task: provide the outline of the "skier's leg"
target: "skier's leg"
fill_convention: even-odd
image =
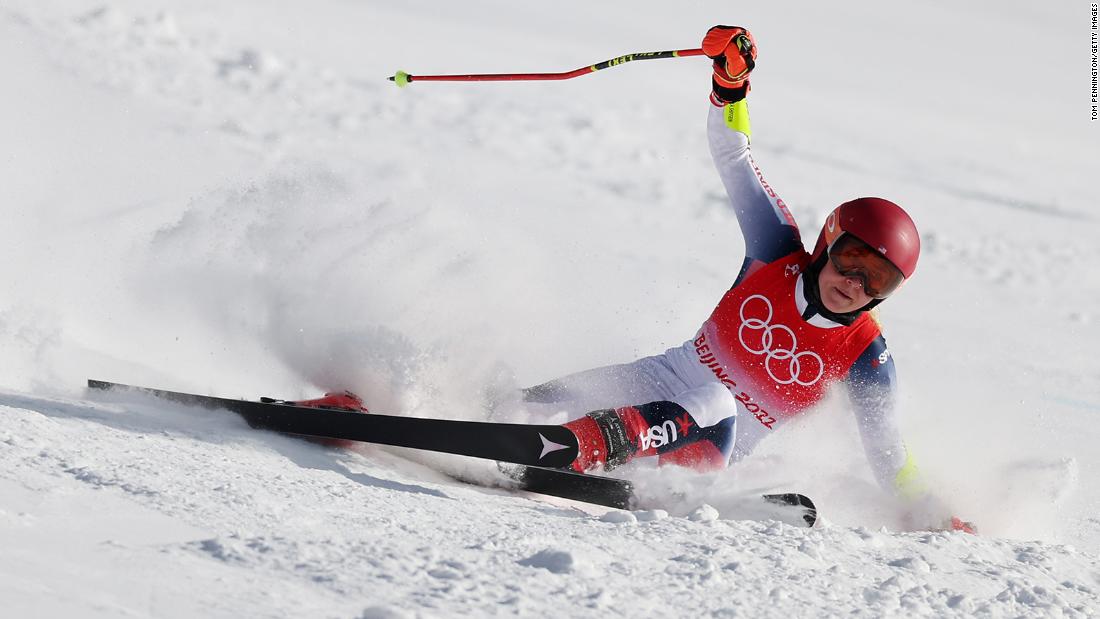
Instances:
[[[601,367],[579,372],[522,390],[524,402],[547,403],[570,401],[586,402],[593,408],[607,407],[626,402],[643,401],[647,396],[663,393],[674,393],[685,385],[682,381],[664,368],[657,357],[646,357],[630,363]]]
[[[641,358],[631,363],[601,367],[579,372],[522,390],[515,401],[509,403],[511,407],[526,410],[544,422],[565,421],[598,409],[613,408],[636,402],[646,402],[669,399],[674,395],[689,389],[689,385],[675,373],[662,355]]]
[[[597,410],[566,424],[578,437],[581,451],[571,467],[582,472],[599,465],[610,469],[637,457],[660,455],[662,463],[670,463],[705,470],[725,467],[733,448],[737,401],[721,383],[713,382],[678,394],[669,399],[649,402],[645,404]]]

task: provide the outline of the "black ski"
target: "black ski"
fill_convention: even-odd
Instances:
[[[251,427],[304,437],[342,439],[441,452],[494,460],[520,466],[501,466],[502,471],[518,483],[517,489],[620,509],[633,509],[637,505],[631,481],[561,470],[570,464],[576,456],[578,448],[575,435],[564,426],[513,424],[400,417],[297,406],[284,401],[264,397],[261,401],[241,400],[147,388],[89,379],[87,387],[102,390],[121,390],[142,393],[178,403],[210,409],[228,410],[241,416]],[[803,495],[790,493],[762,496],[766,502],[797,509],[806,526],[813,526],[816,520],[816,510],[812,501]]]
[[[767,502],[782,506],[786,506],[797,509],[802,521],[809,527],[813,527],[817,520],[817,513],[816,506],[810,498],[804,495],[795,493],[784,493],[780,494],[768,494],[761,497]]]
[[[501,471],[519,483],[517,488],[526,491],[620,509],[634,509],[636,501],[632,482],[625,480],[578,473],[572,471],[532,466],[518,466],[500,465]]]
[[[167,391],[94,380],[88,380],[89,388],[106,390],[115,389],[146,393],[167,400],[210,409],[225,409],[240,415],[251,427],[302,436],[342,439],[441,452],[535,466],[566,467],[575,459],[578,449],[576,437],[569,429],[558,425],[528,425],[403,417],[302,407],[276,401],[259,402]]]
[[[620,509],[634,509],[638,507],[632,483],[627,480],[577,473],[570,471],[531,466],[518,466],[500,465],[501,471],[519,483],[517,489]],[[812,500],[804,495],[795,493],[765,494],[760,497],[764,502],[779,506],[783,521],[793,520],[807,527],[813,527],[817,520],[817,510]]]

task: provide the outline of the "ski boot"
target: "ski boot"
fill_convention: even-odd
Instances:
[[[369,413],[361,398],[350,391],[330,392],[319,398],[299,401],[287,402],[296,406],[338,411]],[[312,438],[306,440],[322,445],[333,448],[348,449],[356,445],[358,441],[332,438]]]
[[[369,412],[360,397],[349,391],[342,392],[332,392],[326,393],[323,397],[314,399],[289,402],[296,406],[324,409],[366,413]]]

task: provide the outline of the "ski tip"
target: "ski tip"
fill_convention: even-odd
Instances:
[[[794,493],[784,493],[780,494],[770,494],[763,497],[768,502],[779,505],[784,505],[800,509],[802,513],[801,516],[807,527],[813,528],[817,521],[817,510],[813,501],[805,495]]]
[[[394,82],[400,88],[406,87],[412,80],[412,76],[403,71],[399,70],[394,75],[388,78],[388,80]]]

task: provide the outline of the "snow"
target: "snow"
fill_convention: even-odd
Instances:
[[[1089,122],[1086,4],[924,2],[901,9],[871,2],[729,7],[592,4],[275,2],[10,0],[0,7],[0,143],[6,144],[0,186],[0,599],[11,616],[254,616],[405,617],[630,613],[727,616],[1092,616],[1100,610],[1100,468],[1098,314],[1097,124]],[[742,467],[711,476],[637,467],[642,509],[627,513],[456,482],[499,478],[492,463],[366,446],[341,451],[252,430],[230,415],[82,388],[89,377],[232,397],[312,397],[328,389],[355,389],[374,411],[483,420],[490,395],[568,372],[656,353],[689,337],[734,277],[744,250],[704,143],[708,64],[698,58],[637,62],[561,83],[391,85],[385,78],[401,68],[411,73],[567,70],[630,52],[691,47],[714,22],[750,25],[762,49],[752,97],[754,152],[766,176],[811,236],[832,206],[857,195],[885,195],[907,206],[921,227],[926,249],[917,275],[881,312],[902,382],[903,425],[909,445],[942,501],[981,528],[981,536],[908,529],[895,502],[876,491],[844,403],[837,399],[767,443]],[[805,492],[817,501],[824,522],[807,531],[746,510],[744,495],[772,490]]]

